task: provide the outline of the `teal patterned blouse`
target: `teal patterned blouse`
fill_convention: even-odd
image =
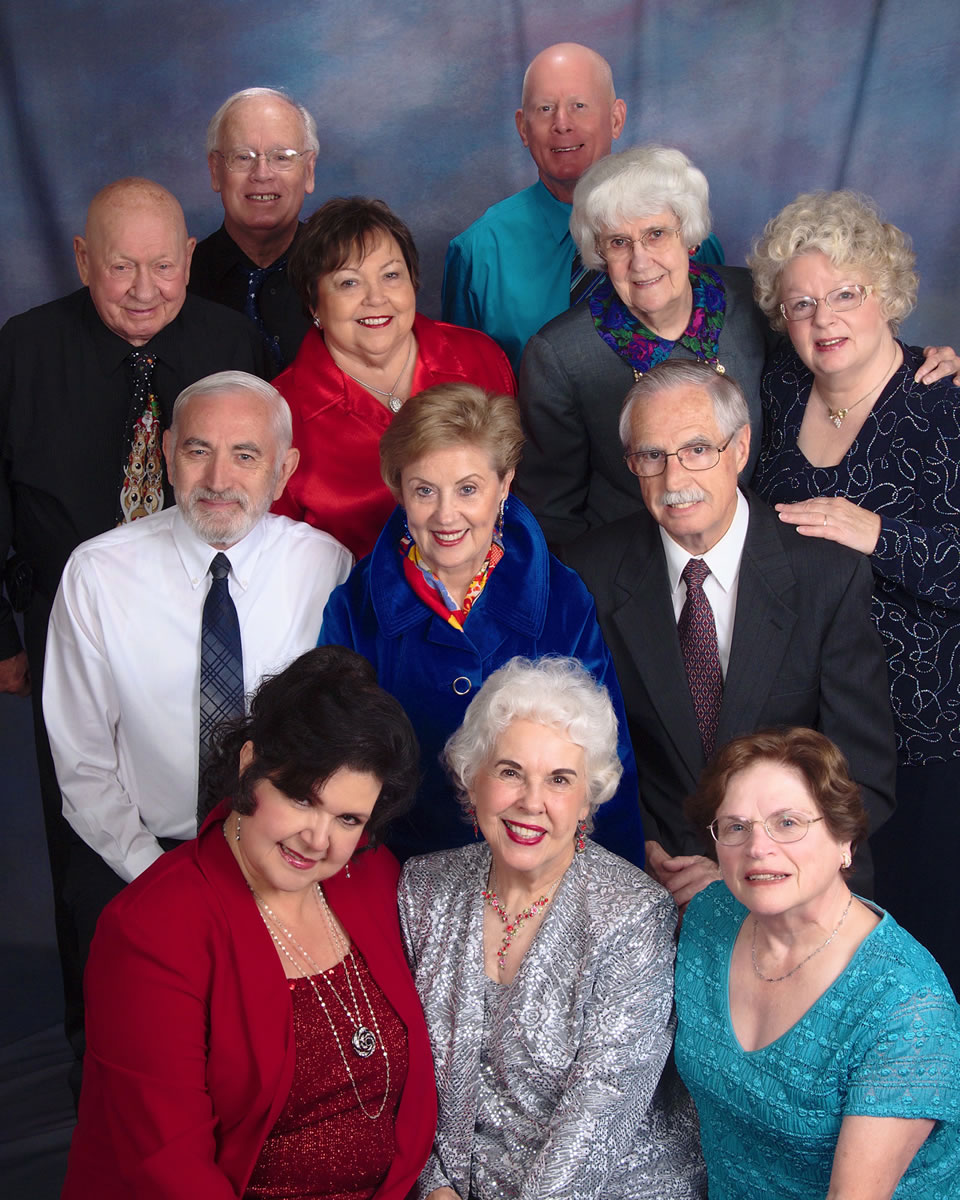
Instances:
[[[896,1200],[958,1200],[960,1188],[960,1009],[941,970],[930,954],[887,914],[860,945],[846,969],[793,1027],[768,1046],[746,1053],[735,1039],[728,1006],[729,962],[735,939],[748,912],[719,881],[692,899],[683,923],[676,968],[676,1063],[698,1109],[711,1200],[743,1200],[746,1196],[825,1200],[841,1121],[847,1115],[933,1119],[938,1122],[910,1164],[894,1194]]]

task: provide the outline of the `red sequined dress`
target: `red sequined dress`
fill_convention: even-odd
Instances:
[[[336,1029],[354,1079],[352,1083],[329,1022],[308,979],[289,980],[292,993],[296,1062],[289,1095],[274,1127],[263,1145],[244,1197],[277,1200],[370,1200],[385,1176],[396,1150],[394,1120],[407,1072],[407,1041],[405,1029],[356,948],[352,948],[348,957],[324,974],[349,1007],[354,1006],[345,972],[349,970],[364,1025],[374,1028],[357,977],[361,978],[389,1057],[389,1090],[384,1104],[386,1067],[379,1043],[371,1057],[359,1058],[350,1045],[356,1026],[323,978],[313,978]],[[373,1121],[358,1106],[357,1091],[368,1114],[383,1112]]]

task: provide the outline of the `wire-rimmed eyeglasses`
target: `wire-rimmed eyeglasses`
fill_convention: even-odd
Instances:
[[[873,290],[873,285],[850,284],[835,288],[819,299],[808,296],[790,297],[779,305],[780,312],[787,321],[799,321],[812,319],[821,301],[833,312],[843,312],[852,310],[860,307]]]
[[[605,261],[625,260],[632,257],[635,245],[640,245],[649,252],[658,245],[668,242],[673,235],[681,236],[680,228],[663,228],[657,227],[645,231],[639,238],[632,238],[625,234],[617,233],[598,235],[597,240],[598,251]]]
[[[668,457],[677,457],[678,461],[686,470],[694,472],[707,470],[717,465],[722,452],[726,450],[733,440],[732,435],[722,447],[699,442],[684,446],[674,452],[669,452],[659,449],[644,449],[625,453],[623,458],[632,473],[642,478],[657,477],[665,472]]]
[[[228,171],[239,173],[249,173],[262,157],[271,169],[278,171],[286,171],[292,169],[300,157],[311,151],[301,152],[287,148],[277,148],[264,152],[257,152],[250,148],[236,148],[225,152],[213,151],[223,159]]]
[[[755,825],[762,825],[768,836],[775,842],[784,843],[797,842],[805,837],[811,824],[824,820],[823,816],[814,818],[800,813],[788,811],[774,814],[761,821],[748,820],[736,817],[725,817],[715,818],[708,828],[715,841],[723,846],[738,846],[746,843],[750,837]]]

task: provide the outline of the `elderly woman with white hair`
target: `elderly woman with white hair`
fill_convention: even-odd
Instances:
[[[755,446],[759,446],[760,416],[759,389],[769,333],[752,299],[749,273],[743,268],[697,264],[691,257],[710,230],[709,190],[705,175],[680,151],[650,144],[601,159],[583,175],[574,192],[571,229],[585,265],[606,272],[587,299],[556,318],[528,342],[521,365],[519,400],[528,439],[514,489],[538,517],[550,544],[564,544],[585,531],[637,511],[643,502],[623,458],[616,427],[623,400],[632,385],[653,366],[670,357],[702,360],[737,379],[749,399]],[[745,472],[748,477],[756,457],[753,450]]]
[[[960,880],[952,856],[960,835],[956,794],[960,785],[960,506],[960,405],[949,379],[925,388],[915,381],[923,351],[897,340],[898,323],[914,308],[918,283],[908,238],[896,226],[883,222],[871,201],[850,191],[802,194],[768,223],[750,259],[758,303],[774,326],[790,337],[763,380],[764,441],[754,480],[755,489],[804,535],[835,540],[867,555],[874,574],[873,614],[886,648],[898,748],[897,813],[871,840],[876,870],[876,896],[936,956],[955,990],[960,990],[960,940],[944,915],[960,907]]]
[[[571,231],[585,265],[605,272],[586,299],[553,320],[528,342],[522,361],[518,398],[528,439],[514,490],[535,513],[551,546],[567,543],[582,533],[638,511],[643,502],[623,458],[617,430],[619,412],[629,388],[654,365],[671,357],[701,360],[737,380],[749,401],[751,420],[751,450],[742,478],[750,480],[759,450],[761,425],[760,382],[768,354],[778,343],[752,299],[750,273],[743,267],[709,266],[692,261],[699,244],[710,232],[709,188],[704,174],[679,150],[651,144],[600,159],[582,176],[574,192]],[[931,350],[931,360],[941,364],[928,378],[937,378],[958,366],[951,350]]]
[[[479,844],[413,859],[405,867],[400,890],[401,927],[426,1017],[435,1061],[439,1108],[437,1139],[415,1195],[432,1200],[491,1200],[499,1196],[671,1200],[706,1195],[693,1108],[672,1067],[675,906],[668,893],[637,868],[588,840],[593,813],[615,793],[621,770],[617,754],[617,722],[608,694],[575,659],[513,659],[488,677],[444,751],[446,764]]]

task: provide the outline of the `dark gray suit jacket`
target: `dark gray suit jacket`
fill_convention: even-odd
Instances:
[[[626,395],[635,382],[633,368],[601,339],[596,331],[588,304],[582,303],[555,318],[528,342],[521,363],[518,399],[527,439],[513,489],[535,514],[552,549],[588,531],[643,509],[637,482],[625,464],[618,432],[619,416]],[[723,280],[726,298],[725,322],[719,338],[719,358],[727,373],[739,383],[747,397],[751,416],[751,452],[742,480],[749,480],[759,453],[762,422],[760,386],[767,345],[776,339],[753,300],[751,277],[746,268],[712,267]],[[694,359],[693,353],[678,345],[671,357]]]
[[[872,579],[867,557],[830,541],[806,538],[778,520],[774,511],[749,491],[750,520],[740,568],[734,630],[717,736],[718,747],[737,736],[775,725],[799,725],[819,729],[847,755],[853,778],[861,785],[872,831],[890,815],[894,807],[896,755],[884,650],[870,615]],[[690,828],[683,815],[683,801],[694,789],[704,762],[699,731],[684,671],[658,524],[645,511],[602,528],[560,550],[561,558],[578,571],[594,597],[602,632],[611,652],[623,694],[639,774],[642,812],[647,837],[658,839],[670,854],[702,853],[710,834]]]

